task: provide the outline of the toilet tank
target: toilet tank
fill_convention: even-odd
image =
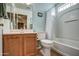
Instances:
[[[38,40],[39,39],[46,39],[46,33],[44,32],[41,32],[37,33]]]

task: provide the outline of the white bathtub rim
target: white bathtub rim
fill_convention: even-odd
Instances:
[[[55,41],[52,43],[57,43],[65,46],[70,47],[74,49],[79,50],[79,48],[77,47],[72,46],[65,44],[64,44],[60,42]]]

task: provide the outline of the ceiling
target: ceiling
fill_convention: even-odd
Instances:
[[[36,9],[43,11],[48,11],[49,9],[54,7],[55,5],[55,3],[37,3],[33,5],[37,8]]]
[[[26,9],[31,9],[31,5],[27,5],[26,3],[15,3],[15,5],[17,8]]]
[[[25,9],[31,9],[31,5],[27,5],[26,3],[14,3],[14,4],[16,8]],[[7,3],[7,5],[12,7],[12,3]]]
[[[33,3],[29,5],[28,5],[25,3],[14,3],[16,8],[25,9],[32,10],[32,7],[35,6],[36,6],[42,10],[42,9],[46,11],[47,10],[51,8],[51,7],[55,5],[55,3]],[[12,4],[11,3],[7,3],[7,5],[12,6]]]

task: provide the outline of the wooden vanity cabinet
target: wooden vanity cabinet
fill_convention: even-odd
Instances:
[[[36,48],[36,44],[37,46],[36,41],[36,34],[32,34],[34,33],[30,34],[12,34],[10,35],[6,34],[8,35],[3,35],[3,55],[6,56],[29,56],[36,55],[36,50],[37,52]]]
[[[37,50],[36,52],[37,48],[36,50],[37,44],[36,35],[29,34],[27,35],[28,36],[24,35],[24,53],[25,57],[27,54],[28,56],[30,55],[33,56],[31,55],[36,55]]]

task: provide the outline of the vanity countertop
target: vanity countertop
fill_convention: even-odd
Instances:
[[[30,30],[10,30],[12,31],[4,32],[3,31],[3,35],[7,35],[16,34],[35,34],[37,33]]]
[[[15,33],[7,32],[9,33],[3,33],[3,35],[7,35],[16,34],[36,34],[36,32],[28,32],[24,33],[26,32],[22,33],[17,33],[13,32]]]

